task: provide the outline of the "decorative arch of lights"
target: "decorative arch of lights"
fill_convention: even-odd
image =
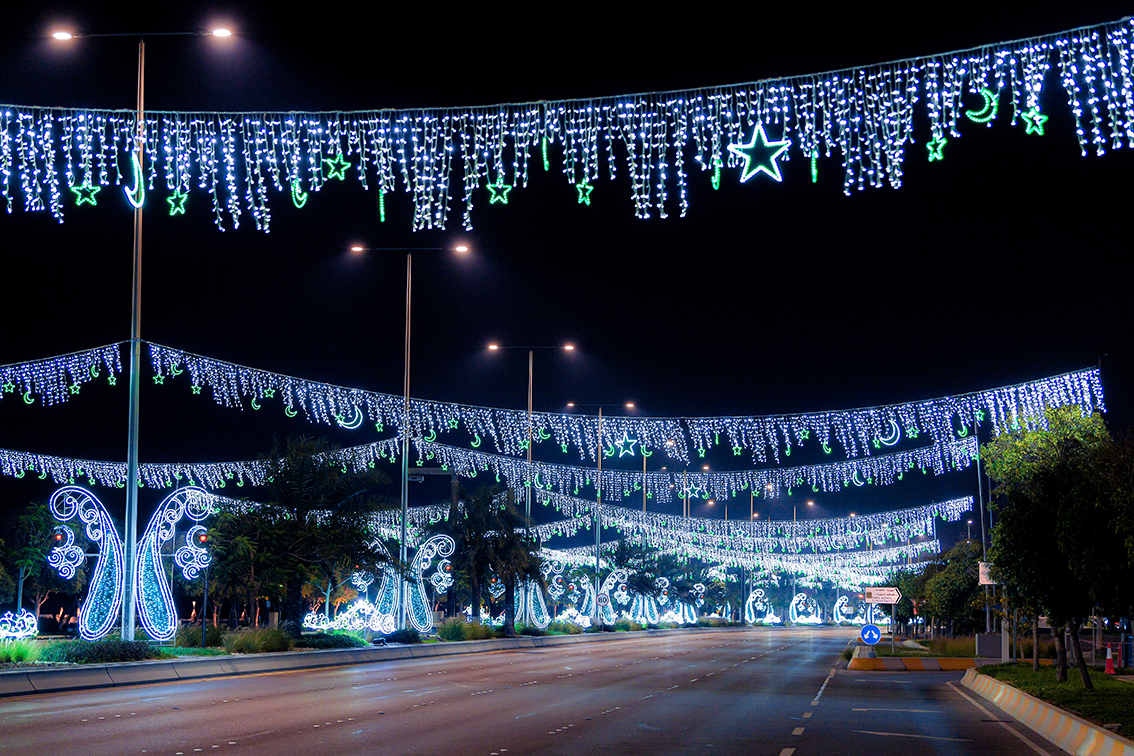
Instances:
[[[937,450],[908,452],[904,461],[936,472],[959,463],[964,455],[954,442],[972,435],[987,424],[995,435],[1004,430],[1044,426],[1046,409],[1075,403],[1086,413],[1106,409],[1098,369],[1087,369],[1005,387],[920,401],[856,409],[791,415],[737,416],[686,418],[603,417],[603,438],[617,439],[600,452],[606,456],[663,453],[672,459],[688,463],[694,451],[699,458],[715,446],[724,446],[740,457],[746,449],[754,463],[782,465],[794,450],[808,446],[829,454],[839,447],[846,459],[870,457],[875,450],[882,452],[903,440]],[[367,427],[378,433],[408,434],[427,455],[444,453],[424,444],[434,444],[440,434],[455,434],[476,451],[489,439],[501,454],[521,456],[526,450],[529,417],[522,411],[412,399],[406,428],[404,397],[312,381],[208,358],[150,343],[154,383],[182,382],[197,395],[207,388],[215,401],[222,406],[260,411],[274,405],[293,418],[302,411],[310,422],[356,429]],[[79,394],[85,385],[103,376],[113,384],[121,372],[121,343],[43,360],[0,366],[0,399],[19,397],[19,401],[49,405],[66,401]],[[566,453],[573,449],[582,459],[594,459],[599,452],[599,420],[595,415],[532,413],[533,440]],[[845,480],[864,482],[863,475],[884,479],[902,472],[892,456],[890,465],[829,471],[824,478],[801,467],[763,481],[779,488],[801,485],[832,487]],[[626,490],[634,481],[614,480],[612,491]],[[735,490],[758,480],[737,478],[731,485]],[[378,458],[390,459],[390,449],[380,448]],[[160,481],[160,485],[173,485],[171,477]]]
[[[0,198],[7,210],[46,211],[62,222],[68,206],[99,205],[114,186],[126,191],[144,183],[146,199],[175,216],[208,215],[221,230],[249,222],[268,232],[273,201],[291,202],[297,209],[319,205],[318,194],[329,182],[350,181],[377,194],[379,219],[384,222],[387,195],[410,194],[414,229],[447,228],[456,195],[462,226],[471,228],[474,203],[504,204],[529,183],[533,170],[560,172],[566,201],[591,206],[623,169],[629,176],[635,215],[642,218],[688,212],[688,186],[695,180],[719,189],[722,182],[812,180],[829,167],[841,172],[844,193],[871,187],[901,187],[907,154],[936,162],[963,148],[962,132],[979,132],[1000,118],[1026,138],[1044,136],[1053,107],[1066,107],[1083,154],[1101,154],[1134,143],[1134,85],[1128,65],[1134,50],[1134,21],[1124,20],[1047,35],[838,71],[687,90],[573,100],[546,100],[466,108],[318,112],[228,113],[147,111],[140,140],[141,162],[134,155],[137,127],[134,111],[0,105]],[[928,122],[928,133],[915,134],[915,115]],[[1044,96],[1046,86],[1061,87],[1063,96]]]

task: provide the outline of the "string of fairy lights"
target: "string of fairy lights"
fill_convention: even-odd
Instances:
[[[132,201],[156,204],[172,216],[209,215],[221,230],[248,222],[268,232],[273,201],[291,202],[297,209],[317,205],[319,192],[331,182],[350,181],[377,194],[379,219],[384,222],[388,194],[410,194],[413,230],[447,227],[454,213],[471,229],[474,203],[505,204],[528,184],[535,170],[551,171],[554,159],[565,183],[564,200],[590,206],[621,170],[628,174],[635,215],[644,218],[687,214],[692,181],[719,188],[726,173],[742,184],[758,177],[776,182],[816,176],[828,166],[842,173],[845,194],[868,187],[902,186],[904,160],[913,155],[936,163],[956,150],[968,123],[983,127],[1004,116],[1026,138],[1043,136],[1056,101],[1068,109],[1082,155],[1134,145],[1134,82],[1128,65],[1134,50],[1134,20],[1124,20],[960,51],[828,72],[720,86],[623,96],[502,104],[484,107],[308,113],[146,112],[139,165],[135,151],[135,111],[9,105],[0,107],[0,202],[8,209],[48,212],[61,222],[69,206],[95,206],[106,200],[106,187],[145,187]],[[1043,97],[1046,85],[1061,88],[1063,97]],[[917,133],[918,116],[928,121],[928,134]],[[793,158],[805,163],[799,171],[789,171]]]

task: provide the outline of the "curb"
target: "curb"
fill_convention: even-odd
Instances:
[[[859,656],[865,652],[866,647],[858,645],[855,649],[852,659],[848,662],[847,669],[857,671],[957,671],[973,669],[977,666],[977,660],[970,658],[928,657],[873,657]]]
[[[687,628],[643,631],[639,633],[602,633],[555,636],[531,636],[431,644],[318,650],[192,658],[95,665],[80,665],[39,669],[29,668],[0,671],[0,698],[32,694],[206,678],[435,657],[529,648],[541,648],[592,642],[620,641],[692,632],[745,630],[750,628]]]
[[[1018,721],[1061,749],[1077,756],[1134,756],[1134,742],[1040,700],[1012,686],[980,673],[974,669],[966,672],[961,684],[995,704]]]

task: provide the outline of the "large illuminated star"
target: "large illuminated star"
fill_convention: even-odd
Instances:
[[[578,194],[578,203],[590,206],[591,202],[590,196],[594,186],[587,183],[578,183],[576,187]]]
[[[637,442],[637,439],[633,439],[628,436],[628,432],[624,430],[622,438],[613,443],[619,448],[619,457],[626,455],[634,456],[634,446]]]
[[[751,139],[748,144],[730,144],[727,149],[731,152],[745,160],[741,180],[742,184],[761,171],[779,183],[783,180],[776,160],[787,150],[791,143],[789,139],[768,142],[762,122],[756,128]]]

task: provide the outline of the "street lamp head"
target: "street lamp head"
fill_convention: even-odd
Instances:
[[[62,41],[70,40],[76,37],[70,32],[63,30],[58,30],[51,34],[52,38]]]
[[[562,348],[566,351],[572,351],[576,348],[573,344],[567,343],[569,344],[564,344]]]
[[[494,351],[500,349],[500,345],[492,343],[494,344],[488,344],[488,349]]]
[[[470,251],[469,246],[462,244],[453,247],[453,251],[460,253],[465,253]]]
[[[213,36],[224,38],[231,37],[233,34],[231,30],[226,28],[221,27],[213,29],[210,33]]]

